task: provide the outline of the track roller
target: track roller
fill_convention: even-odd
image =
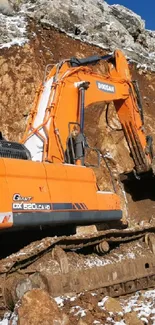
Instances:
[[[102,241],[102,242],[95,246],[95,252],[96,252],[101,255],[102,254],[107,253],[108,252],[110,248],[108,242],[106,241]]]

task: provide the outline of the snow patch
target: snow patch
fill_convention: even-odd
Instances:
[[[108,296],[104,297],[99,303],[98,301],[98,305],[102,310],[104,307],[104,305],[108,298]]]
[[[65,301],[64,297],[57,297],[53,299],[55,300],[55,301],[59,307],[63,307],[64,305],[64,299]]]
[[[70,311],[70,313],[74,313],[74,316],[78,316],[82,317],[86,316],[86,310],[85,310],[79,306],[73,306]]]
[[[80,293],[76,296],[59,296],[54,298],[54,299],[57,304],[59,308],[60,306],[60,308],[64,306],[64,302],[69,300],[71,302],[75,301],[77,298],[78,297],[79,297],[83,294],[81,293]]]
[[[9,325],[9,323],[8,319],[2,319],[4,320],[0,321],[0,325]]]
[[[90,256],[89,258],[84,261],[84,266],[90,268],[94,268],[92,267],[98,266],[96,267],[103,266],[109,264],[113,263],[112,262],[111,260],[98,258],[98,256]]]
[[[113,158],[112,154],[108,151],[104,154],[104,158],[110,159],[114,159]]]
[[[138,318],[139,318],[144,322],[147,324],[148,323],[148,319],[151,319],[153,324],[154,318],[155,320],[154,314],[155,316],[155,290],[149,290],[145,292],[137,292],[131,297],[122,302],[121,304],[124,312],[127,313],[134,311],[137,312]]]
[[[12,315],[11,314],[10,312],[6,312],[4,316],[3,320],[0,321],[0,325],[9,325],[10,323],[9,319],[10,321],[10,316],[12,321],[12,316],[13,315],[15,314],[13,312]],[[16,323],[18,322],[14,323],[16,322],[10,324],[14,325],[18,324]]]

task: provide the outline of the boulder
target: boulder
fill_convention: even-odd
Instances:
[[[107,311],[109,312],[118,313],[123,311],[121,306],[118,300],[113,298],[109,297],[105,302],[104,306]]]
[[[27,292],[23,297],[21,301],[20,307],[19,307],[17,312],[18,314],[18,325],[51,325],[69,325],[69,321],[67,316],[61,312],[56,303],[49,295],[45,290],[39,289],[34,289],[32,290]]]
[[[144,325],[143,321],[141,321],[138,317],[136,312],[129,312],[131,313],[126,313],[124,317],[124,318],[126,325],[134,325],[132,324],[137,325]]]

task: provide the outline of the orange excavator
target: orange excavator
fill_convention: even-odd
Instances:
[[[96,183],[96,179],[93,169],[87,166],[85,159],[87,148],[89,148],[84,132],[85,109],[91,104],[96,103],[113,101],[134,163],[134,173],[140,176],[153,171],[152,165],[153,159],[152,140],[151,136],[146,136],[144,126],[142,107],[137,83],[132,80],[126,59],[120,50],[116,50],[113,54],[102,56],[95,56],[82,59],[74,58],[61,61],[51,69],[50,73],[46,76],[49,66],[46,68],[44,81],[40,86],[37,92],[33,107],[30,113],[25,133],[21,143],[9,142],[2,138],[0,142],[0,168],[1,172],[0,183],[0,227],[4,230],[38,226],[75,225],[88,225],[118,221],[122,219],[122,214],[119,196],[114,192],[99,191]],[[51,249],[55,252],[52,256],[53,260],[59,262],[60,269],[55,276],[51,268],[50,279],[45,274],[48,269],[44,269],[44,277],[48,278],[48,287],[53,295],[103,288],[105,293],[114,296],[155,285],[155,248],[153,242],[155,228],[153,224],[147,227],[132,229],[111,229],[84,236],[77,235],[60,237],[49,239],[38,247],[34,246],[31,254],[26,250],[18,255],[18,268],[26,270],[34,276],[36,272],[33,268],[35,263],[32,257],[39,258]],[[126,247],[140,240],[142,246],[141,251],[137,257],[137,248],[132,248],[132,254],[124,253],[127,260],[122,262],[113,261],[119,268],[118,272],[110,269],[111,265],[107,262],[109,269],[105,268],[105,256],[100,256],[100,263],[97,262],[88,266],[88,258],[84,257],[80,271],[75,270],[75,263],[68,262],[66,250],[95,249],[96,254],[108,252],[108,258],[110,258],[111,247],[119,250],[118,246],[126,243]],[[13,273],[17,268],[15,255],[1,261],[0,272],[5,274],[9,260],[9,268]],[[108,72],[103,75],[95,73],[91,67],[100,61],[106,61]],[[94,149],[97,155],[97,165],[100,163],[101,153],[98,149]],[[78,274],[86,275],[83,282]],[[36,278],[31,278],[31,282],[36,284]],[[16,277],[12,276],[10,281],[15,281]],[[70,284],[65,284],[70,277]],[[26,267],[32,267],[29,272]],[[11,288],[10,282],[7,288]],[[135,282],[137,278],[140,282]],[[87,280],[91,277],[92,281]]]
[[[135,170],[138,175],[150,171],[152,162],[151,137],[146,137],[144,129],[142,111],[136,86],[132,81],[126,59],[120,51],[115,51],[115,54],[101,57],[96,56],[80,60],[75,58],[63,61],[53,67],[47,78],[38,90],[23,139],[21,144],[13,143],[2,140],[0,150],[1,155],[0,164],[1,173],[0,188],[1,194],[0,213],[1,219],[0,228],[54,224],[86,224],[121,219],[122,215],[119,197],[114,193],[98,191],[95,175],[92,169],[85,167],[85,152],[88,146],[84,134],[84,115],[85,107],[95,102],[114,101],[115,106],[135,165]],[[107,60],[109,69],[109,73],[105,75],[94,74],[88,65],[96,63],[101,60]],[[97,152],[99,162],[101,153]]]

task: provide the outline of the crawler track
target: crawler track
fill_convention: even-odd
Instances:
[[[121,230],[108,230],[89,235],[83,236],[78,235],[55,237],[48,237],[30,244],[19,251],[0,261],[0,275],[1,279],[0,298],[0,311],[2,316],[7,308],[12,308],[15,302],[23,295],[25,291],[38,287],[45,288],[51,295],[56,296],[72,293],[76,293],[87,290],[90,291],[97,290],[102,293],[113,297],[122,295],[142,289],[155,286],[155,224],[147,226]],[[103,255],[96,254],[96,248],[101,247],[106,247],[109,246],[109,252]],[[102,246],[102,242],[107,244]]]

